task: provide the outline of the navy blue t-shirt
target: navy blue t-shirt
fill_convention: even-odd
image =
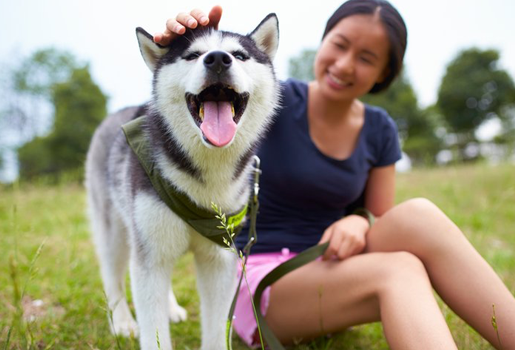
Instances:
[[[272,126],[257,152],[261,162],[261,169],[259,201],[260,205],[256,228],[258,236],[257,244],[253,246],[251,253],[276,252],[286,247],[297,253],[317,244],[326,228],[345,215],[350,214],[355,206],[361,206],[362,197],[371,168],[391,165],[400,159],[401,155],[396,124],[383,109],[366,105],[364,124],[353,152],[346,160],[337,160],[322,153],[313,142],[309,134],[307,111],[308,87],[306,83],[291,79],[282,83],[282,106]],[[245,227],[235,241],[240,250],[247,243],[248,227]]]

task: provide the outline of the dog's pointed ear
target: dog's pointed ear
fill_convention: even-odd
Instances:
[[[166,48],[154,42],[153,38],[150,34],[140,27],[136,28],[136,29],[136,34],[138,41],[139,47],[143,58],[146,64],[153,73],[155,69],[157,64],[157,63],[162,56],[168,52],[168,48]]]
[[[275,13],[271,13],[264,18],[261,22],[248,36],[253,39],[259,49],[265,53],[273,60],[278,48],[279,40],[279,26],[278,19]]]

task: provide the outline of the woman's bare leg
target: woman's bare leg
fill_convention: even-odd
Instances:
[[[423,263],[435,289],[446,303],[461,317],[493,345],[500,348],[496,332],[491,323],[493,312],[492,305],[495,305],[499,336],[504,349],[515,349],[515,299],[494,271],[472,246],[453,222],[430,201],[423,199],[414,199],[400,204],[382,216],[367,235],[367,252],[383,252],[406,251],[416,255]]]
[[[457,349],[434,297],[429,279],[421,261],[411,254],[404,252],[374,253],[358,255],[342,261],[316,261],[306,265],[286,275],[272,286],[269,306],[266,316],[267,323],[282,342],[290,343],[294,340],[308,340],[319,335],[342,330],[353,325],[382,320],[387,341],[392,349],[420,349],[420,344],[424,344],[424,349]]]

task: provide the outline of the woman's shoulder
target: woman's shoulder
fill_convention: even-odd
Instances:
[[[390,129],[397,130],[397,125],[393,119],[386,110],[378,106],[370,105],[365,103],[365,112],[366,118],[370,119],[371,123],[370,124],[376,129],[381,132],[385,128]]]
[[[282,99],[285,100],[293,99],[294,100],[306,100],[308,92],[308,85],[306,82],[292,78],[290,78],[284,81],[280,81]]]
[[[281,85],[281,86],[290,88],[295,89],[300,89],[307,88],[308,83],[304,81],[294,78],[287,78],[289,79],[279,81]]]
[[[367,132],[365,132],[367,143],[375,156],[374,165],[376,167],[384,166],[393,164],[401,158],[401,153],[397,126],[395,122],[385,109],[375,106],[365,104]]]

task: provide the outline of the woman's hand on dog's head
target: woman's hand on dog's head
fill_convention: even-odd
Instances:
[[[174,18],[167,19],[165,31],[162,33],[156,33],[153,38],[155,43],[165,46],[169,45],[176,37],[185,33],[187,28],[193,29],[197,27],[199,24],[203,26],[210,26],[217,29],[222,15],[222,8],[219,6],[214,6],[207,16],[201,9],[195,9],[188,13],[180,13]]]

